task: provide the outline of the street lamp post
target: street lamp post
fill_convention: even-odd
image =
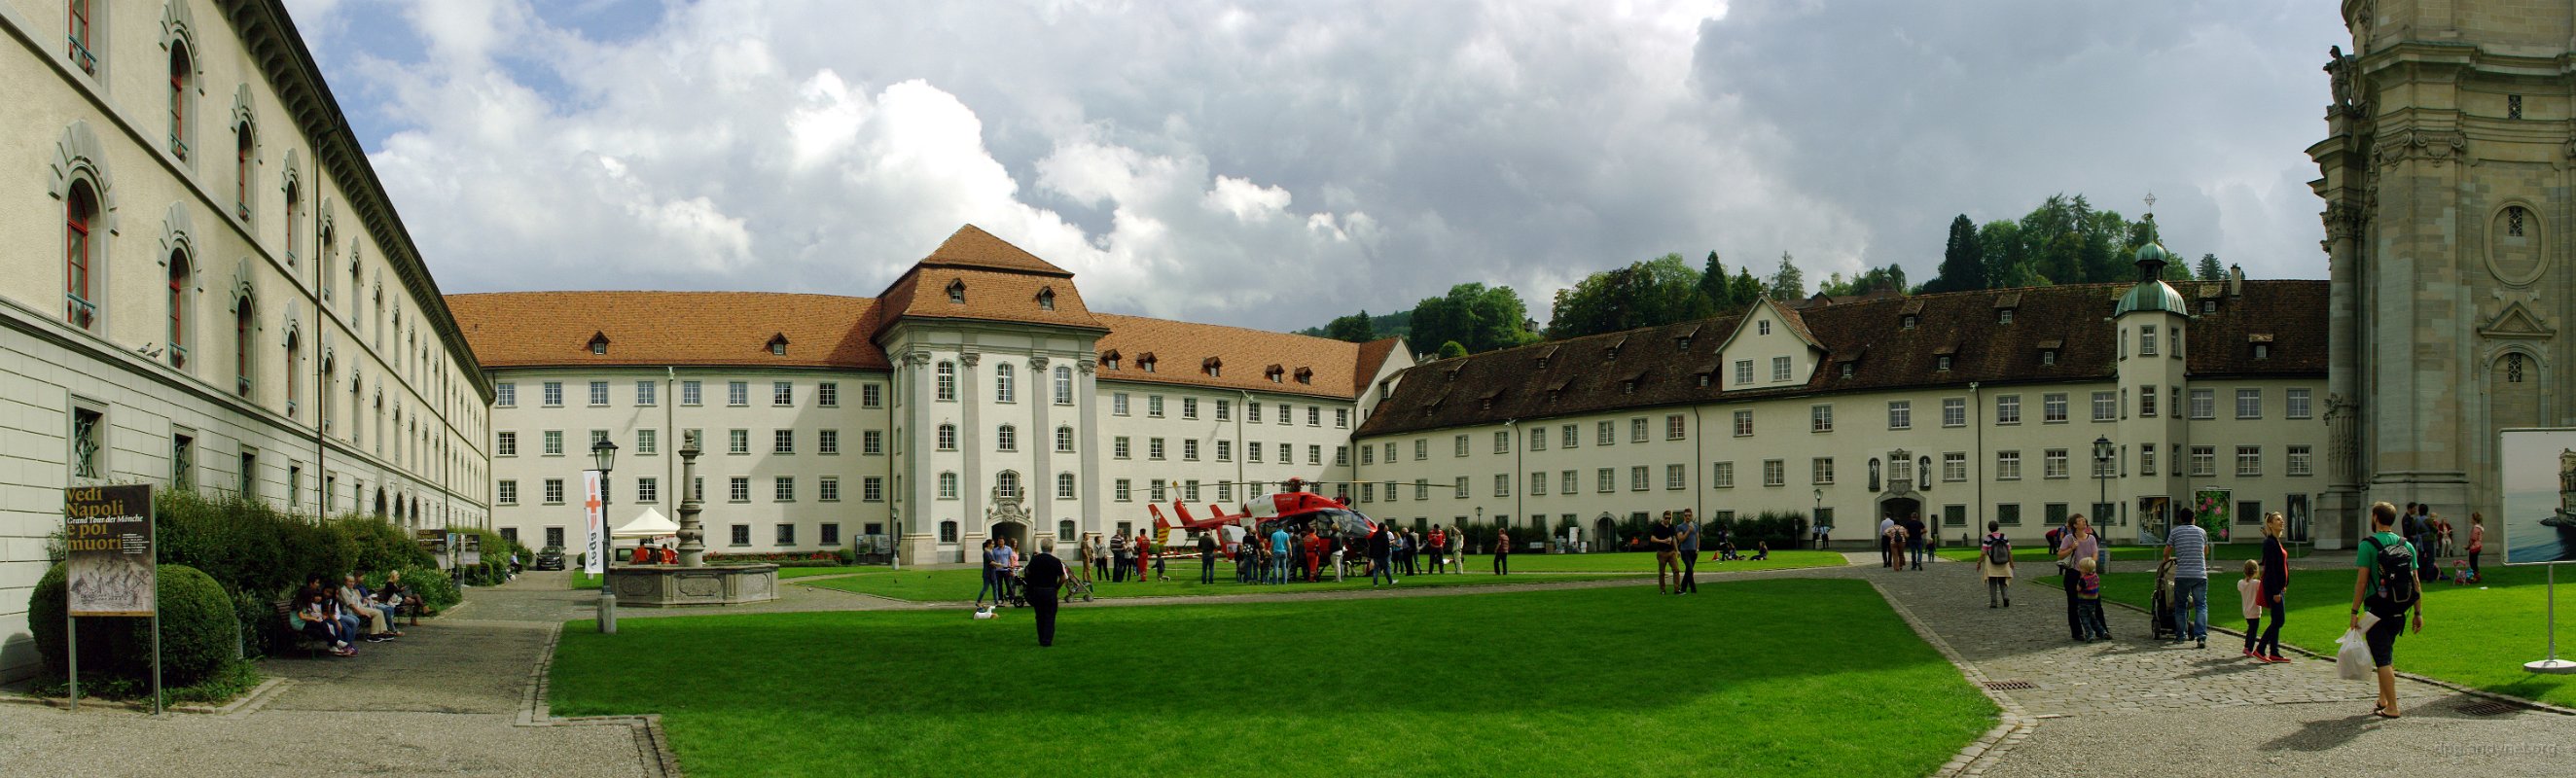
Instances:
[[[2099,436],[2094,443],[2095,474],[2099,491],[2096,506],[2096,513],[2101,512],[2108,503],[2107,496],[2107,478],[2110,472],[2114,445],[2106,436]],[[2097,527],[2108,517],[2096,516],[2094,522]]]
[[[609,477],[618,447],[613,441],[604,437],[594,442],[591,448],[595,466],[600,474],[600,500],[602,543],[597,551],[601,557],[603,575],[600,584],[596,619],[598,631],[603,634],[615,634],[615,596],[607,574],[613,562],[613,539],[609,537],[608,514],[607,510],[611,492]]]
[[[1819,530],[1827,525],[1823,524],[1820,517],[1821,511],[1821,500],[1823,496],[1822,490],[1819,486],[1812,491],[1815,506],[1810,515],[1811,532],[1817,532],[1817,550],[1825,550],[1825,542],[1824,535]]]

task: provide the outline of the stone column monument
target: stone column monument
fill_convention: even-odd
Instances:
[[[682,498],[678,511],[680,545],[678,552],[679,566],[685,569],[703,567],[704,550],[702,525],[699,518],[702,508],[700,497],[695,487],[695,460],[702,452],[697,432],[685,433],[682,446],[678,453],[683,463],[680,487]]]

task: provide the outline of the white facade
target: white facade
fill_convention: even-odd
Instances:
[[[46,537],[61,529],[62,487],[121,482],[252,493],[291,510],[314,513],[379,512],[414,527],[478,526],[486,519],[488,391],[431,278],[344,127],[322,123],[320,77],[273,2],[92,3],[85,30],[60,1],[12,0],[0,4],[8,51],[0,69],[0,165],[29,183],[0,195],[0,236],[17,248],[0,283],[0,418],[14,466],[0,471],[9,498],[0,509],[0,679],[33,672],[35,659],[23,618],[29,590],[44,570]]]

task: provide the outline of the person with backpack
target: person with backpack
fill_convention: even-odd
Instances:
[[[1987,525],[1988,532],[1981,541],[1981,554],[1979,564],[1979,572],[1987,584],[1990,608],[2009,607],[2009,587],[2014,577],[2012,548],[2004,533],[2000,532],[1999,521],[1990,520]]]
[[[2350,628],[2361,629],[2365,608],[2375,620],[2363,633],[2378,680],[2379,692],[2372,715],[2393,719],[2399,717],[2393,662],[2393,646],[2411,610],[2414,631],[2420,634],[2423,619],[2421,588],[2415,569],[2419,564],[2414,546],[2394,531],[2400,520],[2395,506],[2381,501],[2370,508],[2374,533],[2359,543]]]

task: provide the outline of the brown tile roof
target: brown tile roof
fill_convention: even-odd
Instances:
[[[1370,384],[1389,359],[1403,343],[1400,338],[1390,337],[1361,344],[1353,377],[1353,397],[1364,394],[1370,389]]]
[[[1038,257],[971,224],[966,224],[954,233],[929,255],[920,260],[919,265],[925,267],[977,269],[1036,274],[1065,278],[1073,277],[1071,273]]]
[[[1807,385],[1779,389],[1725,393],[1722,373],[1702,387],[1699,375],[1718,371],[1716,348],[1743,320],[1730,317],[1572,339],[1434,362],[1411,368],[1357,434],[1375,435],[1630,408],[1804,394],[1963,384],[2106,380],[2113,374],[2117,333],[2103,321],[2130,283],[2115,283],[1953,293],[1813,306],[1797,312],[1798,324],[1829,352]],[[2195,377],[2320,377],[2325,375],[2327,282],[2302,280],[2248,281],[2242,297],[2222,300],[2217,311],[2190,320],[2187,368]],[[2003,295],[2016,295],[2014,324],[1999,324],[1995,305]],[[2252,359],[2252,343],[2263,334],[2273,337],[2269,359]],[[2041,350],[2059,349],[2055,365],[2042,365]],[[1939,371],[1935,354],[1952,356],[1951,370]],[[1920,317],[1911,331],[1899,325],[1903,314]],[[1607,350],[1625,342],[1614,359]],[[1846,362],[1854,374],[1841,377]]]
[[[1110,331],[1097,341],[1102,362],[1095,375],[1101,380],[1141,382],[1339,398],[1356,398],[1392,349],[1396,339],[1360,344],[1311,336],[1111,314],[1093,314]],[[1212,358],[1224,365],[1217,376],[1209,376],[1204,368]],[[1265,375],[1267,365],[1280,367],[1280,381],[1274,384]],[[1154,357],[1156,370],[1147,373],[1139,363],[1147,355]],[[1310,383],[1297,380],[1300,369],[1311,370]],[[1118,369],[1109,368],[1108,357],[1114,354],[1121,359]],[[1374,362],[1365,358],[1372,349],[1378,354]]]
[[[599,292],[521,292],[448,295],[445,300],[479,361],[486,368],[543,367],[590,365],[672,365],[889,368],[885,354],[867,338],[877,302],[866,298],[787,293],[603,291]],[[605,355],[593,355],[587,345],[598,334],[610,341]],[[767,343],[782,334],[788,342],[785,356],[772,355]]]
[[[1088,310],[1070,278],[1014,272],[923,266],[914,267],[891,285],[881,297],[871,334],[878,334],[901,318],[974,320],[1053,325],[1098,330],[1108,326]],[[952,284],[963,284],[964,303],[953,302],[948,290]],[[1052,293],[1054,309],[1048,310],[1039,300],[1046,293]]]

